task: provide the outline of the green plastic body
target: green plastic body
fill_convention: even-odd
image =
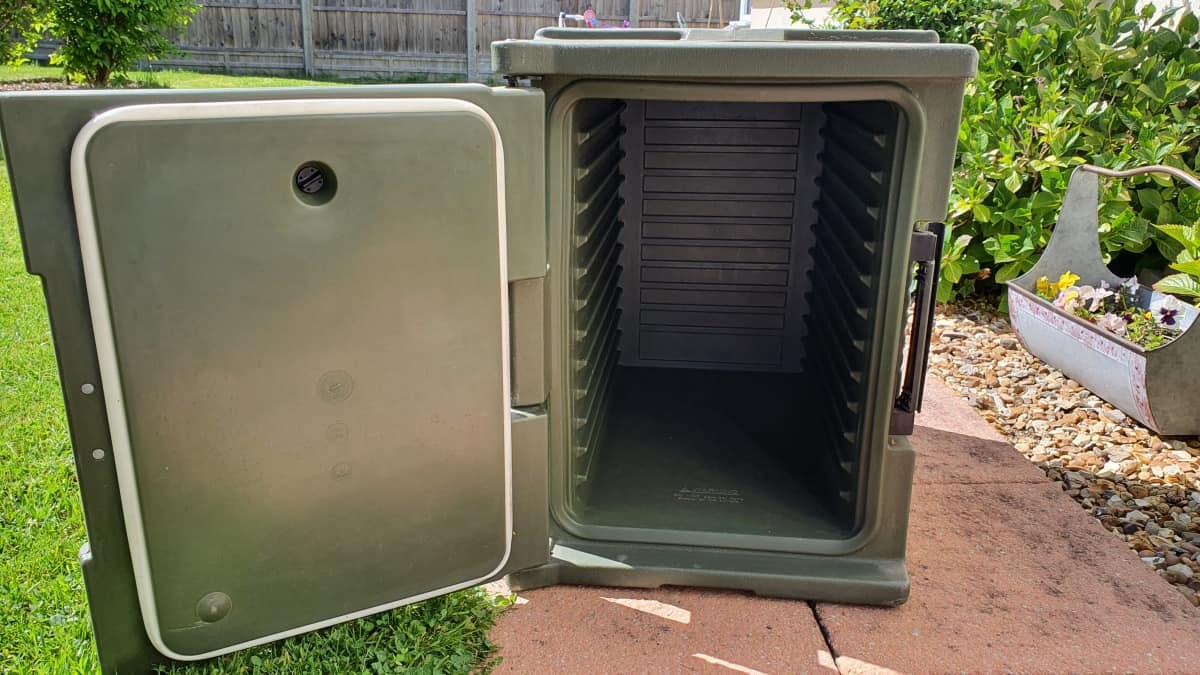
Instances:
[[[104,672],[145,672],[156,664],[228,651],[507,574],[518,589],[560,582],[649,587],[668,584],[742,588],[766,595],[892,605],[908,597],[904,550],[914,454],[906,438],[887,436],[903,333],[911,227],[944,217],[964,82],[973,75],[975,54],[967,47],[932,44],[928,33],[874,34],[777,31],[611,31],[619,40],[583,31],[494,44],[494,61],[514,86],[433,85],[306,90],[152,91],[9,95],[0,98],[0,124],[29,271],[44,281],[89,535],[81,556],[97,645]],[[851,482],[827,488],[842,498],[829,532],[779,537],[694,524],[671,531],[580,518],[574,487],[573,348],[577,218],[578,124],[601,108],[597,101],[794,106],[819,119],[864,113],[879,132],[885,207],[876,210],[859,304],[869,309],[849,337],[863,344],[845,477],[820,432],[811,436],[826,475]],[[316,161],[333,172],[337,188],[303,195],[299,171]],[[399,99],[434,101],[429,108],[388,104]],[[341,565],[336,551],[349,548],[356,559]],[[130,112],[136,106],[167,106],[167,111]]]
[[[937,44],[931,33],[904,32],[894,36],[872,35],[880,42],[856,43],[873,34],[794,31],[653,31],[640,43],[640,31],[562,31],[547,28],[537,39],[493,43],[493,59],[502,73],[530,78],[548,94],[547,164],[550,259],[547,347],[551,411],[569,411],[574,353],[567,338],[573,325],[571,240],[576,207],[571,184],[581,160],[574,156],[573,135],[579,133],[578,107],[595,100],[790,103],[885,102],[900,110],[894,170],[890,172],[890,199],[877,248],[882,252],[870,274],[876,275],[867,334],[872,347],[864,370],[871,379],[858,421],[856,507],[852,527],[838,536],[761,537],[693,524],[676,531],[599,527],[581,520],[573,503],[576,478],[570,451],[575,443],[569,414],[551,414],[550,494],[555,557],[548,565],[509,577],[515,589],[569,583],[621,586],[697,585],[749,590],[762,595],[887,605],[903,603],[909,592],[904,555],[914,455],[907,438],[888,435],[906,308],[910,234],[917,223],[944,220],[964,84],[974,73],[976,55],[970,47]],[[795,440],[822,438],[800,431]]]

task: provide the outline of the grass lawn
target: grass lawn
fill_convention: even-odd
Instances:
[[[60,386],[40,281],[26,273],[6,171],[0,158],[0,673],[94,673],[97,668],[82,579],[76,560],[78,549],[86,540]],[[486,635],[502,605],[473,589],[314,634],[218,659],[213,662],[173,669],[178,673],[352,673],[465,672],[488,667],[493,659],[493,648]],[[283,79],[199,74],[170,71],[153,74],[158,84],[173,87],[288,86],[331,83]],[[0,67],[0,81],[60,76],[56,68]]]
[[[260,76],[241,76],[173,70],[147,72],[136,72],[129,75],[132,81],[149,86],[166,87],[179,89],[194,88],[230,88],[324,86],[336,86],[343,83],[327,80],[310,80],[295,78]],[[62,79],[62,68],[31,65],[23,66],[0,66],[0,82],[8,81],[38,79]]]
[[[11,66],[5,65],[0,65],[0,82],[26,79],[61,78],[61,68],[45,67],[41,67],[34,65]]]

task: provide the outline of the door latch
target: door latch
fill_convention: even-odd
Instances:
[[[909,263],[914,267],[915,292],[914,307],[903,378],[893,409],[889,431],[893,435],[911,435],[914,429],[915,415],[921,408],[930,346],[932,337],[937,289],[940,277],[940,266],[945,227],[944,223],[929,223],[925,229],[915,231],[912,236]]]

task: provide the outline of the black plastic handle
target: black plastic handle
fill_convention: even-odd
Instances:
[[[924,392],[924,385],[932,336],[937,287],[940,279],[940,267],[945,228],[944,223],[929,223],[926,229],[914,232],[911,246],[910,261],[916,264],[915,276],[916,284],[914,312],[903,382],[895,402],[889,432],[894,435],[909,435],[913,433],[916,413],[920,411]]]

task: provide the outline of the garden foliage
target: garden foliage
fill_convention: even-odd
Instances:
[[[981,276],[1003,283],[1028,270],[1049,240],[1073,166],[1086,162],[1114,169],[1150,164],[1168,164],[1195,171],[1200,135],[1200,55],[1197,51],[1198,18],[1189,12],[1181,18],[1155,12],[1153,5],[1138,12],[1135,0],[1115,0],[1110,8],[1080,0],[1063,0],[1058,8],[1047,0],[1028,0],[1004,12],[997,12],[977,36],[980,53],[980,77],[968,86],[959,143],[959,165],[955,173],[951,207],[953,227],[951,258],[944,271],[943,299],[953,283],[961,293],[970,293]],[[1139,179],[1108,181],[1100,200],[1100,241],[1106,260],[1123,252],[1140,254],[1140,266],[1158,268],[1178,251],[1174,241],[1156,226],[1191,224],[1200,218],[1200,193],[1183,189],[1170,177],[1156,175]],[[1170,27],[1172,17],[1179,20],[1178,31]]]
[[[1154,285],[1158,290],[1186,298],[1200,305],[1200,222],[1186,225],[1174,224],[1155,226],[1159,231],[1169,237],[1169,242],[1159,244],[1160,248],[1165,249],[1168,258],[1172,261],[1170,265],[1173,272]]]
[[[0,64],[19,63],[35,44],[47,26],[49,11],[48,0],[0,0]]]
[[[113,76],[132,69],[140,60],[158,58],[176,51],[170,39],[171,32],[185,28],[199,7],[195,0],[50,0],[53,5],[52,33],[65,43],[52,59],[64,67],[65,74],[82,79],[91,86],[105,86]]]
[[[947,37],[967,39],[980,51],[979,77],[967,86],[951,200],[951,233],[947,238],[939,298],[944,300],[985,290],[987,285],[1005,282],[1027,271],[1047,244],[1073,168],[1085,162],[1117,170],[1147,164],[1167,164],[1195,172],[1200,168],[1200,20],[1187,8],[1158,12],[1152,4],[1139,8],[1136,0],[1115,0],[1109,5],[1081,0],[1017,0],[1000,10],[976,15],[972,34],[946,27]],[[1134,258],[1136,268],[1162,269],[1173,261],[1177,274],[1161,289],[1176,292],[1181,285],[1200,290],[1194,255],[1179,241],[1200,218],[1200,194],[1164,175],[1105,182],[1100,204],[1101,244],[1106,260]],[[873,28],[935,27],[941,15],[933,12],[930,19],[879,12],[876,7],[892,0],[882,0],[876,5],[843,6],[838,12],[863,15]]]
[[[841,0],[830,9],[830,16],[844,27],[854,29],[879,29],[898,28],[921,29],[937,31],[944,42],[968,42],[976,33],[979,26],[1000,4],[998,0]]]

